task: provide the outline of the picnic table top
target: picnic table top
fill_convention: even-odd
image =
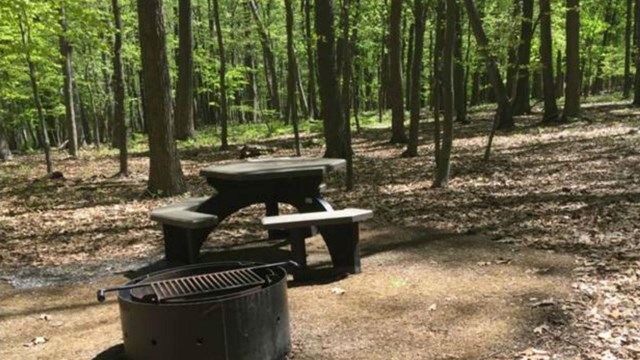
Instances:
[[[343,171],[346,167],[346,161],[343,159],[327,158],[286,158],[281,157],[277,158],[258,159],[241,162],[222,165],[213,165],[205,168],[200,171],[200,175],[207,178],[216,179],[245,181],[246,180],[265,180],[313,175],[317,175],[321,176],[328,172],[337,171]]]

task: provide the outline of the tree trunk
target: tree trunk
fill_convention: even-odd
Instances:
[[[308,97],[310,117],[315,119],[319,117],[320,113],[318,110],[316,90],[316,69],[312,44],[311,17],[311,4],[310,0],[304,0],[305,30],[305,40],[307,55],[308,79]]]
[[[220,150],[228,150],[228,117],[226,81],[225,79],[226,75],[226,62],[222,31],[220,23],[219,4],[219,0],[213,0],[214,22],[215,20],[216,34],[220,60],[219,71],[220,93],[220,116],[219,120],[221,128],[221,143]]]
[[[0,161],[4,161],[11,160],[12,158],[12,154],[8,143],[7,140],[6,133],[3,125],[0,121]]]
[[[629,98],[630,94],[631,84],[630,68],[631,58],[631,49],[632,45],[631,41],[632,33],[632,22],[633,0],[626,0],[626,12],[625,35],[625,55],[624,72],[623,95],[624,99]]]
[[[544,112],[542,123],[557,123],[560,119],[556,100],[553,77],[554,77],[553,68],[552,41],[551,13],[550,0],[540,0],[540,55],[542,64],[543,80]]]
[[[633,105],[640,106],[640,0],[635,0],[634,9],[635,31],[634,30],[635,38],[635,69],[634,92],[634,96]]]
[[[605,29],[602,36],[602,42],[601,44],[603,49],[606,49],[609,44],[611,35],[611,30],[615,23],[616,14],[615,10],[612,6],[611,0],[608,0],[605,6],[605,15],[604,20],[606,28]],[[604,56],[602,53],[596,60],[596,71],[591,92],[592,95],[597,95],[601,94],[604,89],[603,69],[604,65]],[[585,96],[589,94],[586,92]]]
[[[407,49],[405,56],[406,56],[406,68],[405,72],[407,76],[405,83],[405,104],[406,110],[411,110],[411,82],[410,77],[412,73],[412,62],[413,58],[414,46],[415,23],[412,23],[409,28],[409,37]]]
[[[39,141],[44,150],[47,169],[47,173],[52,173],[53,167],[51,159],[49,138],[43,109],[40,97],[35,64],[31,58],[30,46],[31,42],[30,29],[27,16],[24,12],[20,15],[19,23],[21,34],[22,43],[25,53],[25,55],[29,70],[30,81],[39,121],[40,132],[39,137],[40,137]],[[26,22],[26,26],[22,23],[24,18]]]
[[[434,182],[432,186],[437,188],[446,187],[449,180],[450,170],[450,159],[452,150],[453,136],[454,108],[454,100],[455,96],[453,86],[454,51],[455,43],[456,16],[457,8],[456,0],[447,0],[446,19],[442,74],[443,78],[443,100],[444,114],[442,144],[439,154],[439,159]]]
[[[579,0],[567,0],[566,3],[567,8],[566,17],[566,76],[565,99],[565,103],[563,116],[563,120],[567,120],[580,117],[580,47],[580,17]]]
[[[409,136],[407,150],[403,153],[403,157],[414,157],[418,155],[417,149],[418,145],[419,126],[421,105],[422,75],[422,64],[424,49],[424,39],[426,12],[425,6],[423,0],[414,0],[414,29],[415,33],[413,37],[414,41],[411,64],[411,74],[409,78],[410,85],[410,117]]]
[[[333,0],[316,0],[315,5],[315,23],[317,39],[317,59],[319,74],[318,83],[320,92],[321,104],[321,112],[323,120],[326,145],[325,157],[346,158],[345,147],[344,121],[335,61],[335,38],[334,19]]]
[[[389,48],[390,80],[389,89],[392,111],[392,129],[391,143],[407,143],[407,138],[405,133],[404,122],[403,88],[402,87],[402,63],[401,59],[402,55],[401,42],[402,0],[391,0],[391,7],[389,19]]]
[[[522,20],[519,44],[518,48],[515,93],[512,106],[514,115],[522,115],[530,112],[530,81],[529,70],[531,50],[531,45],[533,33],[533,16],[534,0],[523,0]]]
[[[462,13],[462,9],[456,2],[456,32],[454,54],[454,84],[456,121],[465,124],[469,122],[467,112],[467,97],[464,62],[463,57],[463,52]]]
[[[285,0],[286,14],[287,49],[288,70],[287,79],[287,121],[293,125],[295,143],[296,155],[300,156],[301,154],[296,100],[296,58],[294,46],[293,30],[294,22],[291,0]]]
[[[513,116],[511,112],[511,105],[494,56],[489,50],[489,42],[483,29],[481,20],[476,8],[473,0],[465,0],[465,4],[470,22],[477,42],[484,58],[487,64],[487,69],[498,104],[497,115],[496,119],[497,123],[496,129],[510,130],[514,128]]]
[[[112,4],[116,29],[115,36],[113,62],[114,80],[114,122],[115,128],[114,134],[117,146],[119,150],[119,160],[120,166],[119,175],[124,176],[128,175],[128,162],[127,139],[127,126],[125,116],[125,96],[124,79],[122,59],[122,22],[118,0],[112,0]]]
[[[62,57],[62,70],[64,81],[63,91],[64,95],[65,110],[66,126],[68,142],[67,149],[72,158],[77,156],[78,142],[78,138],[75,115],[73,84],[72,55],[72,47],[66,36],[67,32],[67,26],[64,8],[60,8],[60,23],[62,30],[62,34],[60,37],[60,50]]]
[[[179,161],[174,134],[174,127],[172,115],[172,105],[164,23],[163,18],[162,0],[137,0],[137,7],[141,54],[141,60],[145,91],[146,97],[144,112],[148,126],[149,137],[150,171],[148,183],[148,192],[163,196],[170,196],[186,192],[186,186]]]
[[[558,50],[556,58],[556,66],[555,89],[555,95],[557,99],[563,96],[564,88],[564,74],[562,70],[563,61],[562,54],[561,50]]]
[[[176,138],[180,140],[195,138],[195,128],[193,114],[193,46],[192,23],[191,0],[179,0],[179,30],[178,61],[177,65],[178,69],[178,75],[176,93],[176,109],[175,116]]]
[[[355,36],[349,39],[350,25],[351,27],[349,14],[350,8],[350,0],[343,0],[343,4],[344,20],[342,24],[342,37],[344,40],[343,55],[342,74],[342,87],[341,91],[342,99],[344,122],[342,131],[344,135],[343,140],[344,153],[346,156],[347,167],[346,172],[346,186],[347,190],[352,190],[354,186],[353,163],[353,152],[351,146],[351,112],[350,110],[352,97],[351,90],[353,62],[353,50],[355,46]],[[356,0],[356,19],[359,15],[359,1]],[[354,32],[357,25],[359,24],[354,24]]]
[[[258,8],[255,0],[249,0],[249,5],[256,23],[260,40],[265,58],[265,68],[267,75],[267,80],[269,87],[269,108],[275,110],[279,113],[281,112],[280,101],[279,97],[278,76],[275,65],[275,57],[269,41],[267,33],[263,22],[258,12]],[[219,16],[216,14],[217,22],[219,22]]]

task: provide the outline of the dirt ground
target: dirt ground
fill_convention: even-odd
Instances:
[[[362,240],[363,273],[324,284],[292,283],[288,292],[292,335],[292,359],[475,359],[508,357],[536,342],[535,328],[541,326],[550,333],[562,332],[570,320],[564,308],[570,306],[572,257],[548,251],[534,250],[494,242],[477,235],[462,236],[444,233],[429,233],[422,229],[365,229]],[[128,278],[120,276],[104,278],[90,284],[22,290],[3,288],[0,303],[2,314],[0,358],[7,360],[38,359],[119,359],[103,353],[122,343],[117,300],[113,296],[103,305],[94,300],[97,287],[121,284]],[[308,244],[311,266],[321,266],[329,261],[322,239],[317,236]],[[224,258],[242,258],[257,250],[277,259],[287,245],[274,249],[261,244],[253,249],[236,249]],[[49,342],[29,347],[23,345],[38,337],[45,337]],[[565,355],[573,354],[568,348]],[[345,291],[337,295],[337,289]]]
[[[327,178],[326,198],[337,208],[358,207],[374,209],[375,218],[366,223],[362,238],[363,273],[327,283],[291,284],[289,295],[294,359],[640,359],[640,122],[640,110],[622,102],[583,104],[583,120],[554,127],[535,126],[541,114],[517,118],[517,131],[496,136],[491,161],[483,162],[482,155],[493,112],[480,109],[473,112],[471,125],[456,124],[451,180],[447,189],[431,189],[434,167],[431,123],[424,123],[418,158],[401,158],[404,147],[388,144],[389,128],[373,126],[354,135],[355,190],[345,193],[340,176]],[[42,155],[22,155],[0,165],[0,359],[115,359],[121,342],[118,308],[114,300],[99,305],[94,298],[97,287],[122,284],[137,275],[162,267],[162,236],[159,228],[148,219],[151,209],[180,199],[144,197],[149,163],[145,153],[131,153],[129,178],[112,178],[119,166],[116,153],[84,151],[75,159],[54,151],[54,165],[65,177],[46,181]],[[266,242],[259,221],[265,209],[253,206],[231,217],[213,232],[205,244],[202,261],[237,259],[272,261],[288,258],[287,244]],[[206,196],[212,191],[198,173],[203,166],[239,160],[237,151],[220,152],[207,147],[185,149],[179,153],[191,196]],[[276,149],[272,156],[292,156],[292,138],[275,138],[261,143]],[[318,134],[303,134],[304,156],[323,156]],[[310,263],[325,266],[329,258],[319,238],[310,243]]]

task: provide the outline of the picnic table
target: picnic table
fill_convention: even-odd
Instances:
[[[336,171],[343,171],[346,167],[346,160],[327,158],[272,158],[268,159],[251,160],[223,165],[213,165],[202,169],[200,173],[214,189],[214,193],[209,197],[200,199],[190,199],[182,203],[155,210],[152,214],[152,219],[163,223],[165,242],[165,252],[167,259],[191,263],[196,261],[201,247],[211,231],[226,218],[243,208],[256,204],[266,204],[266,216],[278,216],[278,203],[290,204],[300,213],[324,212],[333,211],[333,207],[321,195],[325,174]],[[352,272],[359,272],[359,262],[347,258],[343,255],[345,243],[340,233],[340,227],[323,226],[318,228],[336,265],[336,259],[345,258],[345,267]],[[277,233],[278,229],[269,229],[270,238],[286,237]]]

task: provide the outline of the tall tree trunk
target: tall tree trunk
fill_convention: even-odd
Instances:
[[[463,56],[463,51],[462,13],[462,9],[456,2],[456,32],[454,54],[454,84],[456,121],[465,124],[469,122],[467,114],[467,98],[465,70]]]
[[[279,113],[281,112],[278,82],[278,75],[276,71],[275,58],[273,51],[271,47],[267,33],[263,22],[258,11],[258,7],[255,0],[249,0],[249,4],[258,29],[259,36],[265,58],[265,67],[269,88],[269,108],[275,110]]]
[[[511,105],[494,56],[489,49],[489,42],[482,26],[481,20],[473,0],[464,0],[468,15],[468,17],[481,52],[487,64],[487,69],[498,104],[497,115],[496,119],[497,123],[496,129],[510,130],[514,128],[513,116],[511,112]]]
[[[509,33],[508,38],[507,64],[506,87],[509,96],[513,99],[515,88],[514,84],[516,79],[518,67],[518,45],[521,40],[515,30],[515,24],[513,27],[513,31]],[[511,16],[515,23],[517,19],[522,19],[521,14],[521,4],[522,0],[513,0],[513,3],[511,7],[512,12]]]
[[[530,81],[529,70],[531,50],[531,45],[533,33],[533,16],[534,0],[523,0],[522,20],[518,50],[516,76],[515,95],[513,101],[513,115],[521,115],[530,112]]]
[[[193,46],[192,23],[191,0],[179,0],[179,5],[178,9],[179,15],[179,28],[178,64],[178,75],[176,93],[176,109],[175,116],[176,138],[180,140],[185,140],[191,138],[195,138],[195,128],[193,114]]]
[[[626,0],[626,11],[625,34],[625,55],[624,72],[623,95],[624,98],[629,98],[630,94],[631,84],[630,68],[631,64],[631,50],[632,44],[631,40],[632,34],[632,22],[633,0]]]
[[[127,139],[127,126],[125,116],[125,94],[124,79],[122,57],[122,22],[118,0],[112,0],[112,4],[116,30],[115,35],[113,60],[114,80],[114,101],[115,105],[114,114],[114,121],[115,129],[114,134],[119,152],[119,160],[120,166],[119,175],[124,176],[128,175],[128,162]]]
[[[422,75],[422,64],[424,49],[424,39],[426,12],[425,6],[423,0],[414,0],[414,30],[415,32],[413,37],[414,41],[410,73],[408,80],[410,83],[410,117],[409,136],[407,150],[403,153],[403,157],[413,157],[417,156],[419,126],[421,105]]]
[[[72,47],[67,38],[67,25],[65,12],[64,8],[60,8],[60,24],[62,29],[62,33],[60,37],[60,50],[62,57],[62,71],[64,79],[64,84],[63,88],[65,108],[66,127],[68,140],[67,149],[70,155],[74,157],[77,156],[78,142],[78,137],[76,123],[73,90],[72,50]]]
[[[633,105],[640,106],[640,0],[635,0],[634,9],[634,13],[635,29],[634,33],[635,53],[635,68],[634,93]]]
[[[321,111],[324,127],[324,132],[326,143],[325,157],[346,158],[345,147],[344,121],[339,87],[335,61],[335,38],[334,19],[333,0],[315,0],[315,24],[317,39],[317,60],[319,73],[318,82],[321,101]]]
[[[562,70],[563,61],[562,54],[561,50],[557,50],[556,63],[555,91],[555,95],[557,99],[563,96],[564,88],[564,74]]]
[[[412,62],[413,58],[414,46],[415,23],[412,23],[409,28],[409,37],[407,49],[405,56],[406,56],[406,68],[405,72],[407,75],[405,83],[405,108],[410,111],[411,107],[411,82],[410,77],[412,73]]]
[[[316,69],[312,44],[311,7],[311,0],[304,0],[305,32],[305,40],[307,56],[308,78],[308,94],[310,117],[315,119],[319,117],[320,113],[318,110],[316,90]]]
[[[47,173],[52,173],[53,167],[51,159],[49,138],[43,109],[40,97],[35,64],[32,59],[30,49],[31,42],[30,29],[27,16],[24,12],[20,15],[19,23],[22,43],[25,53],[25,57],[28,65],[30,81],[39,121],[40,132],[39,137],[40,137],[39,141],[44,150],[47,170]],[[23,19],[27,22],[25,27]]]
[[[389,88],[392,111],[392,130],[391,143],[407,143],[407,138],[405,133],[404,120],[403,91],[402,86],[402,57],[401,40],[402,0],[391,0],[391,7],[389,19],[389,44],[390,84]]]
[[[287,114],[288,122],[293,125],[296,153],[297,157],[301,155],[298,119],[296,101],[296,81],[297,73],[296,58],[294,46],[293,30],[294,22],[291,0],[285,0],[286,14],[287,49],[288,70],[287,79]]]
[[[616,9],[612,7],[611,0],[608,0],[605,6],[605,29],[602,36],[602,42],[601,44],[603,49],[606,49],[609,44],[611,35],[611,28],[615,25]],[[596,71],[594,81],[591,90],[591,95],[597,95],[601,94],[604,89],[603,66],[604,68],[604,54],[601,54],[596,60]],[[587,95],[588,93],[584,94]]]
[[[228,107],[226,83],[225,76],[226,78],[226,62],[222,31],[220,23],[219,4],[219,0],[213,0],[214,22],[215,20],[216,34],[220,60],[219,71],[220,93],[220,118],[219,120],[221,128],[221,143],[220,150],[228,150]]]
[[[169,196],[186,192],[186,184],[183,177],[176,146],[172,113],[171,87],[169,74],[164,21],[163,16],[162,0],[137,0],[137,9],[140,40],[143,81],[147,98],[144,110],[149,134],[150,170],[148,184],[148,191],[153,194]]]
[[[343,129],[344,138],[343,141],[344,153],[346,156],[347,167],[346,186],[347,190],[352,190],[354,185],[353,164],[353,152],[351,146],[351,104],[352,96],[351,91],[353,60],[354,37],[349,38],[350,28],[351,27],[349,14],[350,10],[350,0],[343,0],[343,6],[344,20],[342,23],[342,39],[344,40],[342,58],[342,88],[341,90],[344,120]],[[359,1],[356,0],[356,19],[359,15]],[[353,28],[357,27],[356,23]]]
[[[455,96],[453,86],[454,51],[455,43],[456,16],[457,8],[456,0],[447,0],[446,5],[446,19],[442,74],[443,78],[443,96],[444,118],[443,125],[442,146],[439,152],[439,158],[434,181],[432,187],[446,187],[449,180],[450,172],[450,159],[452,150],[453,138],[454,106],[454,100]]]
[[[543,80],[544,108],[543,123],[557,123],[560,119],[556,100],[553,77],[554,77],[553,68],[552,40],[551,13],[550,0],[539,0],[540,14],[540,55],[542,64]]]
[[[565,103],[563,115],[563,119],[567,120],[580,117],[580,47],[580,15],[579,0],[566,0],[566,9],[566,75],[565,98]]]

